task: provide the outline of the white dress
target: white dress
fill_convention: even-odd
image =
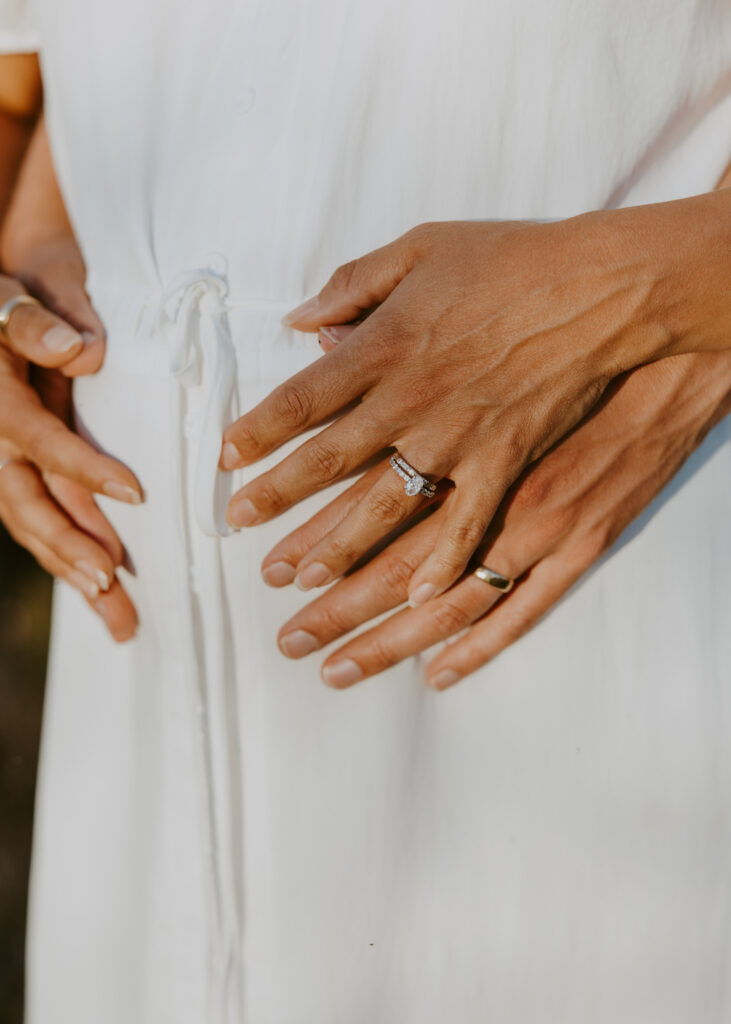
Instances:
[[[276,629],[305,599],[297,590],[271,591],[260,582],[259,563],[272,544],[338,491],[320,494],[271,524],[222,538],[214,468],[221,426],[321,353],[314,339],[283,328],[280,315],[318,289],[336,266],[429,219],[565,216],[593,208],[681,197],[713,188],[731,155],[731,6],[718,0],[208,0],[32,0],[28,26],[20,3],[2,0],[4,49],[28,47],[30,27],[40,41],[52,145],[66,199],[91,272],[90,291],[109,333],[103,372],[75,386],[80,429],[134,468],[148,495],[142,508],[100,501],[128,547],[137,575],[127,581],[143,622],[134,642],[116,647],[76,593],[57,588],[37,812],[29,936],[28,1024],[661,1024],[727,1024],[731,1017],[731,538],[731,430],[721,424],[641,520],[541,625],[494,663],[443,695],[426,689],[419,657],[346,692],[331,691],[318,679],[319,658],[290,663],[275,648]]]

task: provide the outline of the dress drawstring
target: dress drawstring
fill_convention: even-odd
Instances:
[[[197,462],[194,480],[194,507],[198,527],[207,536],[228,536],[232,531],[225,520],[226,484],[231,476],[224,477],[218,469],[223,430],[239,414],[236,405],[236,356],[228,321],[228,284],[225,272],[210,268],[182,272],[172,283],[163,295],[158,325],[172,334],[170,371],[183,389],[204,386],[204,413],[198,440]]]
[[[164,292],[158,307],[157,326],[169,349],[171,379],[171,424],[173,491],[178,497],[180,531],[186,574],[182,590],[183,642],[189,642],[187,683],[191,697],[191,719],[200,755],[202,817],[209,863],[211,936],[208,1021],[212,1024],[241,1024],[241,981],[241,868],[239,850],[240,810],[237,806],[241,772],[235,680],[231,679],[227,648],[231,642],[220,539],[233,532],[225,521],[225,510],[232,482],[231,476],[217,470],[224,428],[237,416],[237,360],[229,325],[228,283],[225,265],[187,271],[179,275]],[[184,429],[190,418],[186,397],[200,387],[200,414],[194,417],[195,430]],[[202,608],[198,596],[200,573],[206,577],[204,592],[219,596]],[[196,446],[192,479],[188,480],[188,444]],[[192,487],[193,517],[187,516],[189,483]]]

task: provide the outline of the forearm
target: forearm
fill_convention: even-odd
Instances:
[[[49,244],[59,240],[67,241],[73,235],[53,165],[44,121],[41,117],[36,127],[19,175],[0,238],[0,261],[9,273],[16,273],[27,265],[31,253],[49,249]]]
[[[0,224],[3,219],[10,201],[22,161],[31,138],[41,105],[41,83],[37,60],[33,55],[0,56]]]

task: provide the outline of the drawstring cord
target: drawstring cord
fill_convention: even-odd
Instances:
[[[171,373],[183,389],[204,386],[204,413],[198,443],[197,461],[194,480],[194,508],[198,528],[208,536],[227,536],[233,532],[225,521],[226,484],[230,482],[230,474],[225,478],[218,468],[223,430],[239,414],[236,405],[236,356],[228,321],[228,284],[226,274],[210,268],[182,272],[163,294],[158,325],[173,336],[170,363]]]
[[[194,696],[193,718],[199,743],[202,772],[202,819],[208,835],[213,947],[209,1011],[211,1024],[240,1024],[242,1000],[240,970],[241,940],[240,865],[236,857],[238,817],[231,803],[240,771],[238,744],[227,698],[233,685],[226,668],[227,624],[221,550],[216,540],[233,532],[224,519],[231,476],[217,470],[223,430],[238,414],[236,389],[237,361],[228,320],[228,281],[224,263],[222,269],[213,266],[180,273],[164,292],[158,306],[157,325],[169,347],[172,384],[173,483],[179,498],[182,534],[188,571],[184,598],[190,648],[191,685]],[[194,524],[186,517],[186,438],[191,432],[197,445],[192,481]],[[186,431],[185,393],[200,386],[202,411],[198,431]],[[213,597],[203,612],[198,603],[198,571],[205,572]],[[202,564],[194,571],[192,524],[212,540],[196,543]],[[198,627],[203,614],[208,624],[206,652],[204,634]]]

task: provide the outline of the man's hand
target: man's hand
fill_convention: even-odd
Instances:
[[[466,629],[465,635],[446,646],[427,667],[427,683],[442,690],[480,667],[530,629],[611,544],[660,491],[712,427],[731,409],[731,352],[674,356],[637,370],[613,385],[595,412],[524,475],[507,496],[485,542],[478,548],[479,560],[519,583],[507,597],[469,573],[442,596],[420,607],[404,609],[337,649],[324,663],[323,678],[335,688],[347,687]],[[448,513],[449,494],[440,507],[397,539],[362,568],[345,577],[291,619],[279,632],[279,646],[284,654],[297,659],[320,648],[406,601],[412,576],[432,548]],[[263,578],[273,586],[289,584],[325,537],[361,499],[380,470],[375,469],[273,549],[263,563]]]
[[[359,319],[356,328],[321,360],[291,378],[225,431],[220,464],[227,469],[253,463],[288,440],[345,409],[342,415],[266,472],[247,483],[231,500],[227,518],[237,528],[266,521],[306,496],[345,476],[388,447],[394,447],[423,476],[451,480],[454,485],[432,547],[410,581],[411,603],[432,600],[460,577],[508,490],[523,470],[583,420],[615,376],[663,356],[729,344],[731,312],[726,301],[731,193],[719,192],[676,202],[589,214],[554,223],[508,222],[449,222],[423,225],[390,244],[340,268],[317,296],[289,316],[296,329],[321,331]],[[299,583],[319,587],[338,577],[423,503],[388,466],[320,548]]]

